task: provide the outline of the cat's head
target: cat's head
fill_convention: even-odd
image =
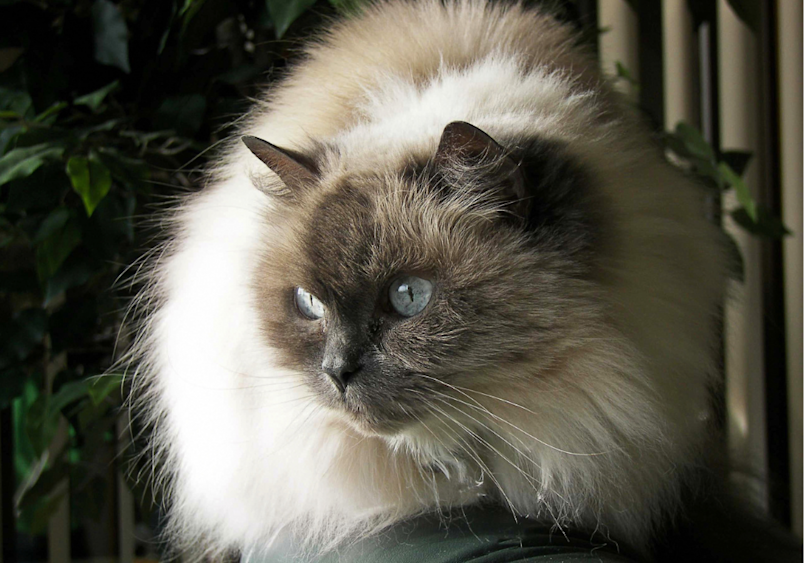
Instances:
[[[366,434],[392,435],[442,419],[478,392],[499,396],[545,377],[596,320],[594,249],[601,243],[599,224],[586,172],[559,143],[534,138],[505,148],[469,123],[453,122],[446,126],[438,144],[427,154],[414,155],[400,170],[380,173],[353,172],[340,161],[337,147],[322,146],[308,155],[285,150],[253,137],[243,138],[248,148],[282,180],[281,185],[256,182],[272,199],[265,246],[254,282],[263,335],[269,346],[278,352],[282,366],[299,372],[314,401],[326,406]]]

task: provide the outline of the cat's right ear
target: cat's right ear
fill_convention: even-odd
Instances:
[[[242,136],[242,141],[251,152],[279,177],[290,190],[315,182],[319,177],[317,168],[312,160],[297,152],[278,147],[262,139],[252,136]]]

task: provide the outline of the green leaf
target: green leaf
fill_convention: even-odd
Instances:
[[[69,255],[81,243],[81,230],[77,221],[72,218],[63,227],[49,236],[37,246],[36,255],[37,271],[40,283],[44,283],[57,272],[59,268]]]
[[[111,402],[102,402],[98,404],[90,403],[83,404],[80,410],[77,414],[78,427],[79,431],[86,433],[88,429],[92,428],[94,438],[98,422],[102,424],[104,418],[114,406]]]
[[[86,210],[87,216],[91,216],[97,206],[108,193],[111,187],[111,174],[108,168],[91,153],[89,158],[77,156],[71,157],[66,168],[73,188],[81,197]]]
[[[21,148],[32,147],[36,145],[47,144],[67,148],[76,144],[72,130],[53,127],[37,127],[25,129],[17,138],[15,144],[15,148]]]
[[[46,160],[54,160],[60,158],[64,151],[63,147],[45,143],[29,147],[13,149],[0,158],[0,185],[5,184],[12,180],[29,176],[41,166]]]
[[[774,239],[778,239],[792,234],[780,218],[772,215],[767,209],[762,206],[756,206],[755,211],[756,220],[749,215],[746,209],[742,207],[732,211],[731,215],[735,222],[750,233],[756,235]]]
[[[120,391],[122,385],[123,377],[120,375],[104,375],[93,380],[93,381],[88,390],[92,403],[96,406],[100,404],[103,400],[113,392]]]
[[[102,148],[98,148],[98,157],[110,170],[114,179],[129,187],[137,189],[142,187],[146,182],[150,176],[150,169],[148,165],[145,161],[128,157],[123,155],[114,149]]]
[[[79,97],[74,100],[74,105],[85,106],[94,111],[98,110],[107,96],[118,88],[120,84],[119,80],[116,80],[111,83],[93,92]]]
[[[695,159],[694,162],[694,169],[702,177],[710,179],[714,185],[713,187],[718,190],[722,190],[726,185],[726,181],[716,166],[711,162],[707,160]]]
[[[86,378],[81,380],[69,382],[61,386],[50,398],[48,406],[50,416],[58,418],[64,409],[71,404],[88,396],[92,382]]]
[[[188,20],[194,13],[198,11],[205,0],[185,0],[179,14],[182,17],[188,16]]]
[[[14,458],[14,469],[17,483],[23,483],[38,461],[38,456],[28,437],[26,426],[30,409],[40,395],[38,382],[42,380],[41,373],[37,376],[31,377],[25,382],[23,393],[12,402],[12,415],[13,421],[11,427],[13,434]]]
[[[14,146],[14,138],[18,136],[23,130],[22,126],[18,125],[3,128],[0,132],[0,155],[4,154],[7,148]]]
[[[64,207],[59,207],[51,212],[42,222],[36,234],[31,241],[34,244],[38,244],[58,231],[62,229],[70,218],[70,212],[68,208]]]
[[[665,146],[668,148],[678,156],[682,158],[688,159],[692,157],[684,142],[674,133],[666,132],[663,137]]]
[[[691,156],[712,162],[714,161],[714,152],[709,144],[703,137],[698,129],[684,122],[680,122],[676,125],[675,134],[683,144]]]
[[[749,188],[738,174],[732,170],[730,166],[725,162],[721,162],[717,168],[726,183],[735,190],[735,194],[738,201],[752,222],[758,221],[758,215],[756,203],[751,195]]]
[[[124,17],[117,5],[108,0],[95,0],[91,10],[92,14],[95,49],[95,60],[102,64],[116,67],[126,73],[130,73],[128,46],[128,29]]]
[[[33,121],[37,123],[43,123],[47,125],[52,125],[57,115],[60,111],[69,105],[65,102],[56,102],[43,112],[35,117]]]
[[[307,10],[315,4],[316,0],[266,0],[266,4],[272,21],[274,25],[276,36],[279,40],[286,33],[291,24],[303,14]]]
[[[30,95],[25,91],[2,87],[0,85],[0,109],[8,111],[17,116],[24,117],[32,107],[33,104]]]
[[[74,129],[73,132],[78,139],[85,139],[93,133],[111,131],[119,127],[125,120],[123,119],[112,119],[87,127]]]
[[[358,14],[363,6],[367,3],[367,0],[329,0],[329,3],[340,13],[347,16],[352,16]]]
[[[65,261],[62,265],[47,281],[44,290],[44,306],[49,305],[56,296],[70,288],[85,284],[100,267],[90,259],[87,253],[73,252]]]
[[[35,481],[24,483],[24,490],[18,491],[19,499],[17,506],[18,510],[24,511],[37,504],[44,498],[45,498],[69,476],[69,466],[64,459],[64,456],[59,456],[56,461],[39,473]]]
[[[201,127],[206,109],[206,99],[198,93],[190,95],[166,98],[157,110],[155,118],[157,128],[164,129],[172,129],[182,134],[191,135],[198,131]],[[155,139],[160,135],[157,132]]]
[[[639,82],[634,78],[629,69],[626,68],[620,61],[615,62],[616,77],[626,80],[630,84],[637,88],[639,87]]]
[[[167,12],[163,16],[163,30],[160,37],[156,53],[158,56],[162,55],[168,43],[168,41],[175,27],[174,23],[176,20],[179,9],[177,2],[173,1],[167,3]]]
[[[49,445],[55,436],[58,428],[60,413],[54,414],[52,410],[48,408],[49,398],[45,394],[40,394],[29,408],[25,427],[25,431],[37,457],[42,456],[47,450]]]
[[[30,308],[22,311],[13,318],[0,325],[0,367],[4,367],[26,359],[31,352],[42,342],[47,328],[47,317],[44,311],[38,308]]]

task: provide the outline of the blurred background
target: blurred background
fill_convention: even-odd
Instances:
[[[119,329],[135,290],[136,263],[159,233],[158,215],[176,196],[199,188],[216,144],[232,133],[232,123],[248,109],[249,103],[298,53],[300,42],[334,16],[350,14],[363,0],[0,0],[0,522],[3,561],[66,563],[160,561],[160,499],[149,483],[151,468],[134,457],[143,440],[125,408],[126,381],[113,362],[126,348],[129,335]],[[712,414],[742,471],[735,478],[771,516],[802,536],[802,4],[799,0],[550,0],[562,18],[576,27],[618,89],[639,106],[672,160],[699,177],[707,192],[707,214],[730,235],[735,267],[723,313],[722,381]]]

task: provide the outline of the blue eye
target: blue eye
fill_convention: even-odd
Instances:
[[[429,302],[431,298],[433,285],[430,281],[414,276],[406,275],[398,278],[392,283],[389,289],[389,299],[392,306],[396,312],[406,317],[411,317],[421,312]]]
[[[322,302],[316,297],[307,291],[299,287],[295,288],[295,300],[298,308],[301,313],[308,318],[313,320],[322,318],[325,312],[325,308]]]

